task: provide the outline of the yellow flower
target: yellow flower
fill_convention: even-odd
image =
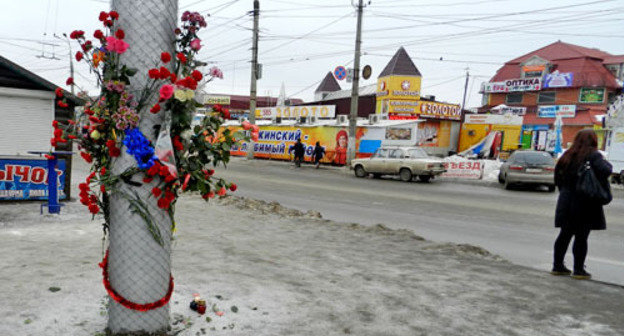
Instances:
[[[175,100],[176,99],[180,101],[183,102],[187,100],[187,96],[185,91],[183,90],[176,89],[174,93]]]
[[[195,95],[193,90],[188,89],[187,88],[186,93],[187,100],[190,100],[194,98],[194,94]]]
[[[95,140],[98,140],[101,136],[100,132],[96,130],[93,130],[90,134],[91,138]]]

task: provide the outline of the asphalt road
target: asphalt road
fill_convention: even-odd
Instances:
[[[553,226],[554,212],[557,194],[541,190],[520,190],[508,191],[497,185],[473,182],[468,184],[441,180],[425,183],[416,182],[406,183],[393,179],[355,178],[353,173],[341,168],[325,167],[317,170],[310,165],[297,169],[291,163],[261,160],[249,161],[235,157],[226,170],[219,170],[220,176],[237,183],[238,187],[237,195],[278,202],[285,206],[303,210],[319,210],[326,219],[372,225],[380,223],[392,228],[408,229],[427,239],[443,242],[467,243],[480,246],[515,263],[533,268],[549,271],[552,263],[552,246],[558,232]],[[593,231],[590,236],[588,257],[586,261],[587,269],[596,280],[624,285],[624,191],[614,189],[614,200],[606,209],[607,231]],[[571,245],[565,263],[572,266]]]

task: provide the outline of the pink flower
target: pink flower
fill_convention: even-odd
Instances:
[[[116,52],[120,54],[124,53],[128,48],[129,44],[112,36],[108,36],[107,38],[106,36],[106,48],[107,50],[112,52]]]
[[[190,46],[192,49],[197,51],[201,49],[201,40],[197,38],[193,40],[192,40],[190,44]]]
[[[174,92],[174,87],[171,85],[170,85],[166,84],[168,85],[163,85],[160,89],[159,94],[160,92],[160,98],[164,100],[171,98]]]
[[[217,66],[213,67],[209,70],[209,74],[210,76],[218,78],[223,79],[223,73]]]

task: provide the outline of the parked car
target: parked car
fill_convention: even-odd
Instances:
[[[498,178],[499,182],[505,185],[505,189],[510,189],[515,185],[523,184],[524,185],[543,185],[547,187],[549,192],[553,192],[555,188],[554,176],[555,162],[553,158],[549,153],[541,151],[535,151],[523,150],[514,152],[501,167]]]
[[[384,146],[379,148],[371,158],[361,159],[357,159],[352,162],[351,168],[354,169],[355,175],[362,178],[372,174],[377,178],[383,175],[398,175],[402,181],[411,181],[417,176],[422,182],[427,182],[433,177],[446,172],[443,163],[440,159],[430,157],[421,147]]]

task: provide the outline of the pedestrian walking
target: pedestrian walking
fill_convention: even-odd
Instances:
[[[593,130],[582,130],[577,133],[572,145],[557,162],[555,169],[555,182],[560,192],[556,208],[555,221],[555,227],[560,228],[560,232],[554,243],[554,260],[551,275],[571,275],[577,279],[590,279],[592,275],[585,270],[584,264],[588,248],[587,240],[591,230],[606,230],[606,222],[603,207],[604,202],[589,198],[577,188],[577,183],[581,169],[588,163],[602,188],[609,192],[609,184],[608,179],[612,171],[612,165],[606,161],[597,149],[597,136]],[[574,259],[574,272],[570,271],[564,264],[564,258],[572,237],[574,237],[572,251]]]
[[[302,162],[304,158],[305,148],[300,138],[299,138],[295,144],[290,150],[294,151],[294,155],[295,165],[300,168]]]
[[[313,152],[313,159],[316,166],[316,169],[318,169],[320,165],[320,161],[323,157],[325,153],[325,151],[324,147],[321,146],[319,141],[317,141]]]

